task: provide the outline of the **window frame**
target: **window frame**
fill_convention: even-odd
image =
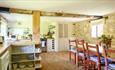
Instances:
[[[91,21],[91,37],[93,38],[97,38],[101,36],[103,33],[104,35],[104,27],[105,19],[98,19],[100,20]],[[101,27],[101,28],[100,29],[100,27]],[[101,32],[101,33],[100,34],[100,32]]]

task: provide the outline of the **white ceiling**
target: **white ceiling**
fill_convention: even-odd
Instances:
[[[89,18],[79,18],[67,17],[51,17],[43,16],[39,19],[41,19],[41,21],[52,21],[56,22],[54,21],[59,22],[70,23],[73,22],[71,23],[76,22],[86,20],[91,19]]]
[[[8,27],[13,27],[18,28],[16,27],[23,28],[31,28],[32,24],[32,15],[23,14],[9,13],[0,13],[0,16],[3,16],[8,22]],[[19,25],[19,23],[20,23],[20,24]]]
[[[0,6],[3,7],[15,8],[24,9],[37,10],[51,12],[61,12],[72,13],[79,14],[94,15],[103,15],[115,12],[115,0],[24,0],[26,1],[22,0],[0,0]],[[56,20],[63,21],[74,22],[83,20],[87,20],[83,18],[82,19],[80,18],[69,18],[55,17],[51,18],[53,17],[43,17],[43,19],[55,20],[58,21]]]
[[[24,0],[26,1],[22,0],[0,0],[0,6],[5,7],[16,8],[27,9],[36,10],[47,11],[52,12],[52,11],[56,12],[60,12],[64,11],[62,12],[73,13],[85,14],[94,15],[103,15],[113,12],[115,12],[115,0]]]

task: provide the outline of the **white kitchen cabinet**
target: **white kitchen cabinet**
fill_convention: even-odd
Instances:
[[[9,70],[9,60],[10,62],[9,57],[9,51],[7,50],[0,58],[0,70]]]
[[[54,39],[47,39],[47,50],[48,52],[55,51],[55,43]]]

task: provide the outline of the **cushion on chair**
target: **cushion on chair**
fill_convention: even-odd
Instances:
[[[84,57],[84,53],[83,52],[79,52],[79,56],[80,56]]]
[[[108,66],[110,70],[115,70],[115,64],[109,64]]]
[[[98,57],[97,57],[93,56],[95,57],[90,57],[90,60],[94,61],[94,63],[95,61],[97,65],[98,63]],[[99,58],[101,59],[101,63],[104,64],[105,61],[103,57]]]
[[[77,52],[75,46],[70,46],[72,47],[68,50],[71,52],[76,53]]]
[[[77,53],[77,51],[73,49],[69,50],[70,52]]]
[[[97,63],[98,65],[98,57],[94,56],[90,57],[90,59],[91,60]],[[100,57],[101,61],[101,64],[104,64],[105,62],[105,61],[104,57]],[[110,62],[112,61],[108,59],[108,62]]]

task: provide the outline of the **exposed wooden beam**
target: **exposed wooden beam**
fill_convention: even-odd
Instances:
[[[81,18],[79,17],[91,18],[91,17],[94,18],[102,18],[102,16],[91,15],[79,14],[66,13],[62,12],[47,12],[41,11],[41,16],[54,16],[61,17],[59,16],[64,17],[76,17]]]
[[[10,8],[2,7],[0,7],[0,12],[7,12],[8,13]]]
[[[23,14],[33,14],[33,11],[31,10],[20,9],[10,8],[10,10],[8,10],[12,13],[16,13]]]
[[[62,12],[49,12],[36,10],[32,10],[22,9],[12,8],[8,8],[9,10],[9,12],[13,13],[26,14],[33,14],[34,11],[36,11],[40,12],[40,16],[48,16],[53,17],[51,16],[60,17],[75,17],[79,18],[82,17],[87,18],[91,18],[91,20],[95,20],[98,19],[103,18],[103,16],[91,15],[79,14],[75,14]],[[0,6],[0,10],[1,9],[3,8],[4,10],[4,8],[7,9],[6,7],[2,7],[2,8]]]

